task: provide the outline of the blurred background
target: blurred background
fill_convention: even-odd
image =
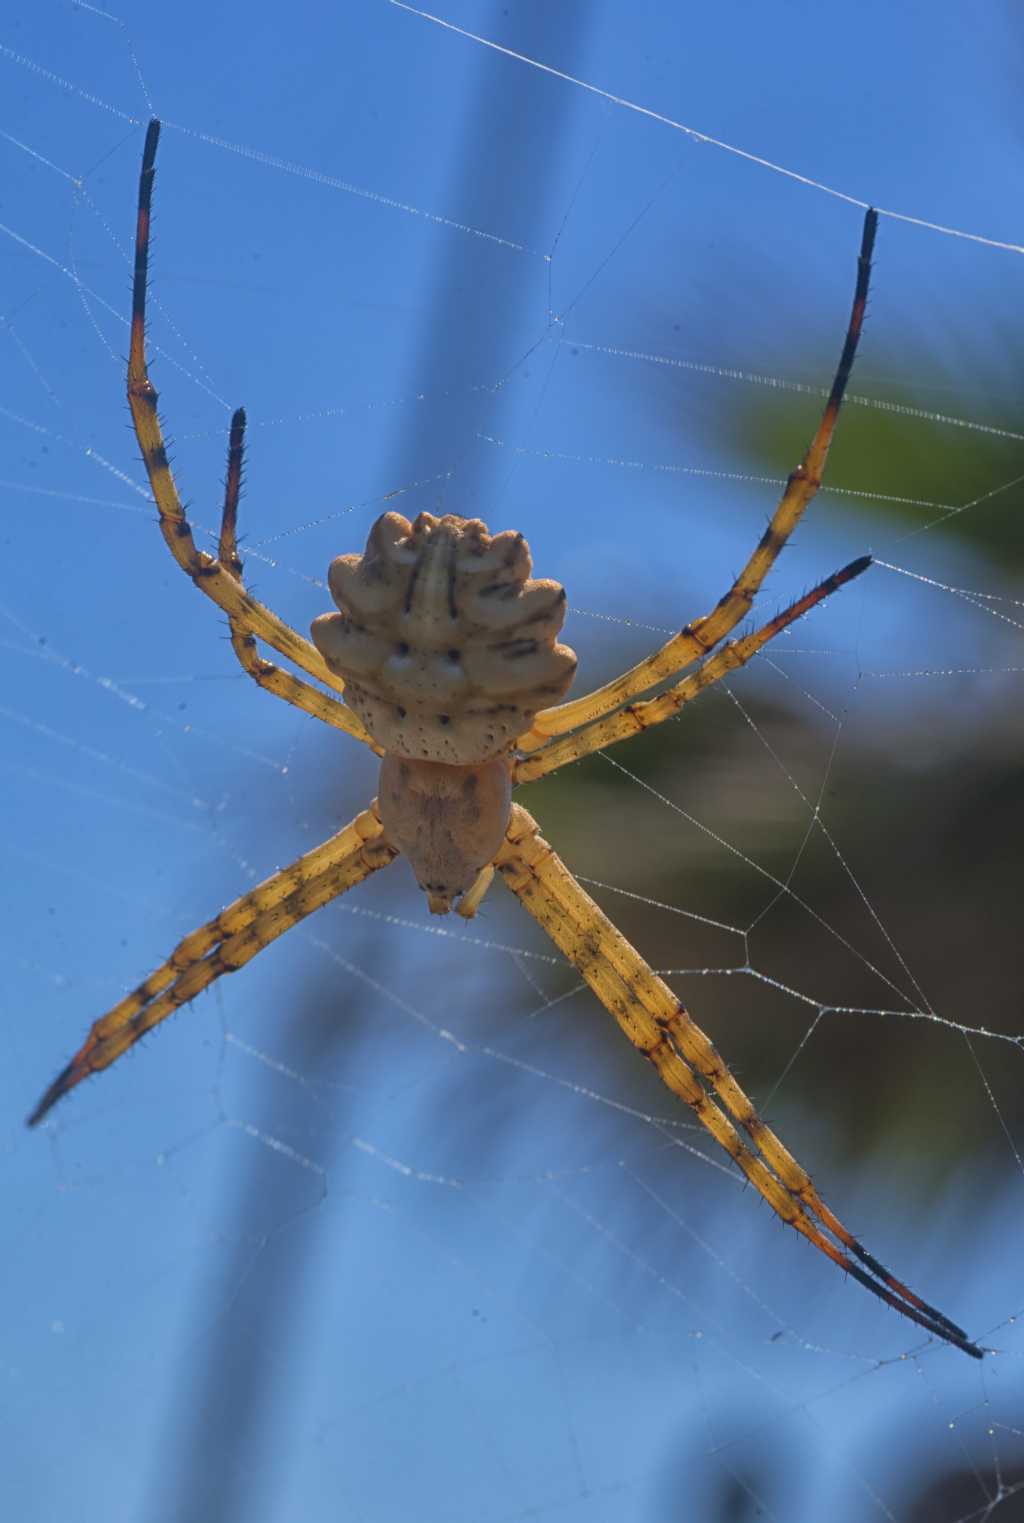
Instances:
[[[1020,892],[1024,452],[1019,18],[1011,7],[773,5],[451,0],[434,20],[397,4],[124,8],[12,0],[0,39],[0,281],[5,926],[3,1495],[18,1518],[499,1523],[529,1519],[947,1523],[1024,1517]],[[183,578],[161,542],[124,399],[131,240],[144,122],[165,120],[157,172],[150,357],[182,490],[202,539],[217,526],[229,411],[244,402],[251,420],[242,546],[249,585],[301,631],[326,607],[325,568],[387,510],[469,513],[527,534],[538,573],[566,584],[582,691],[634,661],[717,600],[748,555],[819,418],[847,321],[864,207],[883,214],[866,333],[824,488],[760,598],[762,618],[865,550],[878,564],[674,722],[522,792],[556,848],[695,1015],[838,1214],[899,1274],[995,1352],[980,1365],[925,1338],[785,1230],[665,1091],[529,918],[499,886],[473,923],[433,919],[402,862],[297,929],[66,1101],[37,1134],[22,1119],[95,1019],[223,904],[336,829],[376,791],[372,756],[256,688],[236,667],[221,617]]]

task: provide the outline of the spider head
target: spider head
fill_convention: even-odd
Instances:
[[[475,766],[456,766],[386,755],[381,764],[378,810],[388,840],[408,858],[420,888],[426,892],[431,913],[448,914],[457,898],[467,893],[498,852],[508,823],[511,797],[510,765],[502,756]]]

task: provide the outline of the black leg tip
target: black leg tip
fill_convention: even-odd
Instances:
[[[48,1113],[66,1091],[73,1069],[73,1065],[69,1063],[47,1089],[36,1106],[25,1121],[28,1128],[33,1128],[43,1121]]]

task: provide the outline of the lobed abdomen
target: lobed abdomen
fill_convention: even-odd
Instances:
[[[505,752],[531,725],[537,711],[561,701],[577,668],[574,652],[555,641],[565,615],[565,590],[555,581],[530,579],[531,557],[524,537],[510,530],[491,536],[481,520],[421,513],[412,524],[398,513],[387,513],[373,525],[364,554],[338,557],[329,570],[329,587],[340,612],[320,616],[312,625],[312,638],[330,668],[346,682],[345,699],[386,753],[456,766],[480,763]]]

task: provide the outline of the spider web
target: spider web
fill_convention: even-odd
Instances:
[[[1020,226],[1008,56],[1020,40],[1000,16],[929,19],[869,4],[852,17],[814,7],[515,6],[451,0],[441,17],[373,0],[260,16],[234,5],[118,15],[88,4],[15,6],[4,35],[2,372],[7,942],[7,1489],[18,1517],[423,1520],[957,1520],[1024,1517],[1019,1255],[1023,1141],[1019,928],[1021,597]],[[195,596],[161,545],[123,399],[129,248],[142,121],[164,118],[156,198],[151,350],[182,489],[202,531],[216,526],[229,409],[244,401],[252,424],[242,546],[250,583],[299,630],[326,605],[324,570],[384,509],[468,512],[525,531],[539,572],[566,582],[583,690],[630,663],[719,596],[747,554],[812,429],[839,351],[865,199],[884,207],[865,342],[824,489],[759,601],[766,614],[868,548],[878,565],[672,724],[532,787],[523,799],[602,905],[681,995],[832,1205],[889,1265],[996,1352],[979,1365],[925,1341],[781,1226],[668,1095],[509,896],[496,889],[472,924],[433,920],[401,864],[297,930],[60,1108],[44,1134],[23,1134],[20,1118],[96,1016],[221,904],[334,830],[374,793],[373,758],[261,692],[238,672],[215,611]]]

